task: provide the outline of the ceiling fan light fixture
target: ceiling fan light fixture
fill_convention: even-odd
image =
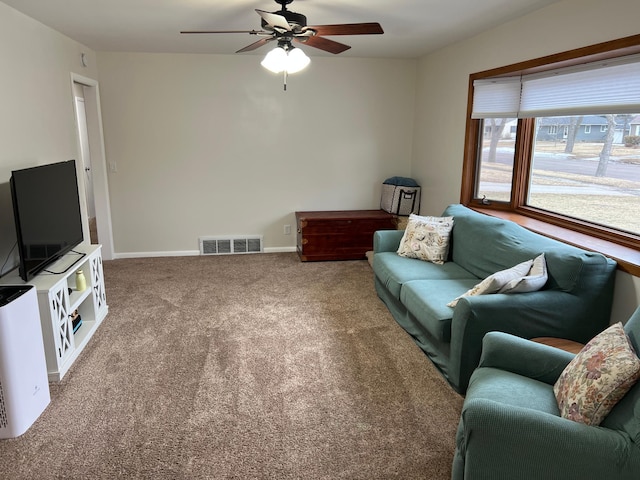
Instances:
[[[299,48],[294,48],[288,51],[287,66],[286,68],[288,73],[296,73],[302,70],[308,66],[310,62],[310,58]]]
[[[262,60],[261,65],[265,68],[274,73],[279,73],[285,70],[286,65],[287,61],[287,52],[282,48],[278,46],[268,52],[264,59]]]
[[[309,57],[300,49],[296,48],[292,48],[288,51],[279,46],[269,52],[262,61],[261,65],[265,68],[274,73],[280,73],[284,71],[289,74],[299,72],[309,65],[310,61]]]

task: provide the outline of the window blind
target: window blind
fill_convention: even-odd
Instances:
[[[520,108],[521,84],[520,76],[495,79],[490,79],[474,80],[474,91],[472,113],[472,118],[476,119],[485,118],[515,118]]]
[[[523,118],[530,117],[593,114],[623,114],[640,112],[640,56],[634,55],[600,62],[565,68],[509,79],[483,79],[474,81],[474,97],[472,118],[513,117]],[[513,106],[516,88],[518,92],[517,106]],[[511,85],[517,81],[518,86]]]

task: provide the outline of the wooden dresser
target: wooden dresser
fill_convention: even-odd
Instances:
[[[296,212],[297,232],[297,251],[302,261],[347,260],[366,259],[366,252],[373,249],[373,233],[377,230],[383,230],[396,229],[397,220],[394,215],[382,210],[348,210],[344,211],[318,211]]]

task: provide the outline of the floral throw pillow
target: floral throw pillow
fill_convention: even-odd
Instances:
[[[448,257],[450,233],[453,227],[453,217],[430,217],[411,214],[406,228],[398,249],[397,254],[401,256],[432,262],[438,264],[444,264]]]
[[[585,346],[567,366],[554,385],[554,391],[561,416],[571,420],[589,425],[599,425],[612,409],[640,378],[640,360],[636,354],[620,322],[611,326],[592,339]]]

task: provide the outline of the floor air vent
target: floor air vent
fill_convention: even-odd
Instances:
[[[263,239],[261,235],[254,235],[256,236],[236,237],[227,236],[219,237],[199,237],[200,255],[206,255],[242,254],[251,253],[261,253],[263,249],[262,243]]]

